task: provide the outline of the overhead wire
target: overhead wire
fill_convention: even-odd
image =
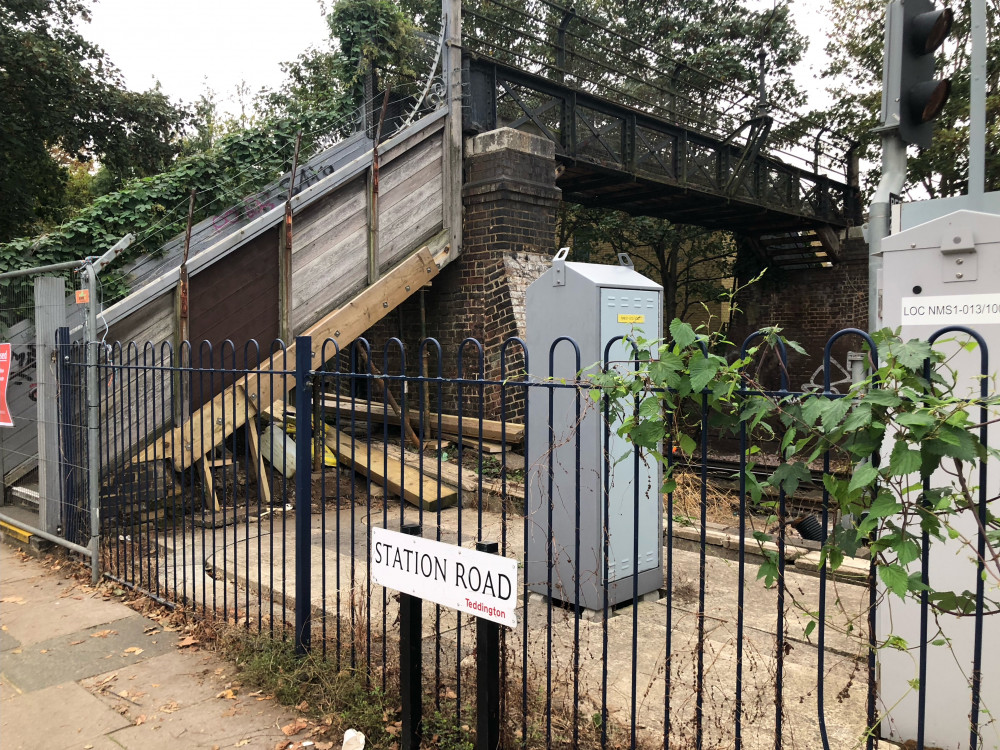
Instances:
[[[661,51],[651,49],[646,45],[636,42],[621,32],[590,17],[573,14],[581,23],[611,36],[622,43],[621,48],[630,48],[643,55],[644,59],[622,51],[618,47],[603,43],[571,30],[564,30],[566,36],[631,64],[641,70],[664,74],[652,61],[665,61],[673,65],[675,70],[683,70],[703,79],[701,83],[688,79],[689,88],[713,97],[717,101],[742,109],[748,120],[751,114],[745,102],[756,97],[734,81],[726,80],[700,70]],[[788,137],[809,138],[812,143],[807,148],[815,150],[815,144],[821,144],[827,149],[824,155],[831,164],[844,163],[844,159],[828,150],[845,151],[848,144],[821,132],[818,136],[815,129],[799,123],[799,115],[778,103],[772,103],[772,109],[785,115],[788,119],[776,119],[783,134]],[[614,74],[653,88],[670,96],[674,92],[620,68],[611,68],[608,64],[587,55],[578,49],[573,51],[574,56]],[[488,4],[508,11],[549,31],[556,30],[556,25],[521,8],[516,8],[501,0],[489,0]],[[469,7],[464,11],[488,24],[493,24],[508,31],[519,31],[479,10]],[[670,112],[669,107],[644,100],[633,92],[623,92],[619,90],[618,94]],[[537,5],[543,5],[565,14],[572,12],[567,7],[552,0],[539,0]],[[552,62],[534,59],[533,63],[541,68],[556,69]],[[764,32],[773,24],[777,13],[777,3],[774,4]],[[596,86],[608,86],[605,82],[588,80],[577,73],[575,77]],[[791,152],[777,151],[792,158],[811,163],[811,161]],[[705,118],[687,114],[704,128],[708,124]],[[484,38],[465,35],[473,42],[489,44]],[[552,45],[536,35],[529,35],[535,43]],[[742,92],[740,97],[727,96],[726,90]],[[699,107],[704,107],[705,102],[687,98]],[[504,47],[504,54],[519,54]],[[716,87],[709,88],[704,81],[714,83]],[[572,71],[559,71],[565,74],[574,75]],[[714,128],[709,128],[709,132],[719,132]]]

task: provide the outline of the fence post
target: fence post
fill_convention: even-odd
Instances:
[[[310,336],[298,336],[295,343],[296,349],[295,379],[296,387],[296,482],[295,591],[295,652],[299,655],[305,655],[311,648],[311,489],[312,463],[311,459],[312,427],[311,389],[309,383],[312,359],[312,340]]]
[[[499,714],[500,692],[500,624],[480,617],[477,621],[477,737],[476,746],[477,750],[497,750],[500,746],[500,719]],[[498,543],[478,541],[476,545],[478,551],[494,554],[499,553]]]
[[[402,718],[401,750],[420,750],[422,733],[422,601],[419,597],[400,593],[400,683]],[[401,527],[401,533],[421,537],[421,526],[417,524],[406,524]]]
[[[89,516],[92,584],[96,585],[100,576],[100,521],[99,517],[100,477],[100,460],[99,456],[100,436],[100,411],[98,374],[99,352],[99,343],[97,335],[97,315],[98,303],[96,270],[88,260],[82,271],[86,277],[89,301],[85,329],[86,385],[87,485]]]

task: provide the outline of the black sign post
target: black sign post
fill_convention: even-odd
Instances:
[[[493,621],[480,617],[477,622],[477,750],[499,750],[500,740],[500,625]],[[479,551],[494,554],[498,553],[498,543],[479,541],[475,547]]]
[[[401,750],[419,750],[422,736],[422,598],[401,592],[400,597],[400,680],[402,720]],[[417,524],[402,525],[400,532],[413,536],[421,536],[421,526]]]

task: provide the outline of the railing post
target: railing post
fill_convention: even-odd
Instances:
[[[500,681],[500,624],[481,617],[477,621],[477,737],[476,746],[477,750],[498,750],[500,746],[500,720],[499,711],[501,686]],[[476,547],[478,551],[494,554],[499,553],[498,543],[478,541]]]
[[[295,601],[295,652],[299,655],[305,655],[311,648],[311,484],[312,468],[311,463],[312,425],[311,390],[309,383],[312,359],[312,340],[310,336],[298,336],[296,340],[296,452]]]
[[[418,597],[401,592],[399,609],[400,629],[400,684],[402,719],[401,750],[420,750],[422,733],[422,600]],[[401,527],[401,533],[414,536],[421,536],[421,526],[417,524],[406,524]]]

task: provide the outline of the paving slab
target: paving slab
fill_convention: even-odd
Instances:
[[[38,566],[22,559],[18,556],[13,555],[9,557],[4,557],[4,563],[0,570],[0,597],[4,596],[4,584],[20,580],[37,577],[39,574]]]
[[[123,616],[122,604],[106,600],[91,587],[72,578],[68,579],[60,572],[53,575],[44,575],[39,565],[39,573],[32,577],[4,583],[0,604],[0,623],[7,628],[6,633],[20,641],[22,648],[87,628],[105,624]],[[45,617],[38,617],[34,609],[39,606],[44,607]]]
[[[104,735],[127,726],[129,721],[103,704],[89,692],[73,682],[67,682],[20,695],[4,703],[0,724],[4,750],[36,750],[40,748],[82,748]]]
[[[3,675],[19,690],[28,692],[70,680],[74,681],[131,665],[142,659],[175,650],[176,635],[162,632],[150,635],[153,630],[159,630],[156,622],[137,614],[133,613],[126,617],[70,634],[35,643],[4,654]]]

